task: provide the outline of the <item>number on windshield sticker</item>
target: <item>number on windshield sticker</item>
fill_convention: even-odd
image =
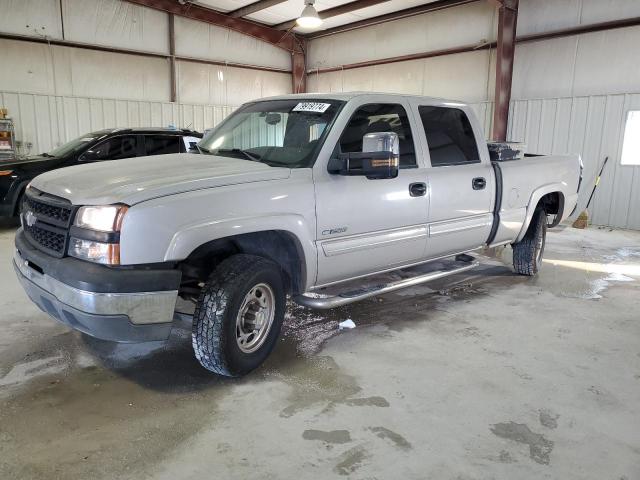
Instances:
[[[294,107],[292,111],[309,112],[319,113],[323,113],[332,105],[327,103],[307,102],[301,102]]]

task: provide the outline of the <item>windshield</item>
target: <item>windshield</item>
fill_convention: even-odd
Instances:
[[[48,155],[56,157],[64,156],[77,150],[87,145],[110,131],[106,130],[97,132],[89,133],[70,141],[48,152]]]
[[[257,102],[243,106],[235,112],[217,128],[205,136],[198,146],[203,153],[244,159],[263,163],[273,166],[285,166],[291,168],[302,168],[312,166],[317,149],[321,145],[328,126],[333,120],[344,102],[332,100],[309,100],[289,99]]]

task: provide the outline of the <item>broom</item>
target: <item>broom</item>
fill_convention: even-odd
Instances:
[[[586,228],[588,225],[588,209],[591,202],[593,198],[595,192],[599,184],[602,174],[607,163],[609,157],[607,156],[604,161],[599,173],[595,179],[595,183],[585,208],[582,212],[574,222],[572,226],[575,228],[582,229]]]

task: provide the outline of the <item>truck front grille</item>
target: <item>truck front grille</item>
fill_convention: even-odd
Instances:
[[[61,257],[65,255],[66,239],[66,234],[64,233],[48,230],[37,224],[32,226],[25,225],[24,229],[28,237],[36,247],[55,256]]]
[[[35,200],[29,197],[25,197],[25,206],[30,210],[38,217],[44,221],[48,220],[52,223],[62,226],[67,226],[71,217],[72,211],[71,206],[66,207],[48,204],[41,201]]]
[[[22,207],[22,224],[28,241],[36,248],[50,255],[57,257],[64,257],[66,253],[70,227],[75,207],[65,200],[39,193],[37,196],[26,195]]]

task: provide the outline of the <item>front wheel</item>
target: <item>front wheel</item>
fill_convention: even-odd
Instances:
[[[545,211],[539,208],[534,214],[528,229],[523,239],[519,242],[512,245],[513,253],[513,264],[515,272],[522,275],[533,276],[537,274],[541,267],[546,238],[547,222]]]
[[[263,363],[275,346],[284,317],[286,297],[281,270],[276,264],[264,258],[251,255],[240,254],[232,256],[220,263],[203,288],[195,308],[192,332],[192,340],[195,356],[204,368],[220,375],[234,377],[246,374]]]

